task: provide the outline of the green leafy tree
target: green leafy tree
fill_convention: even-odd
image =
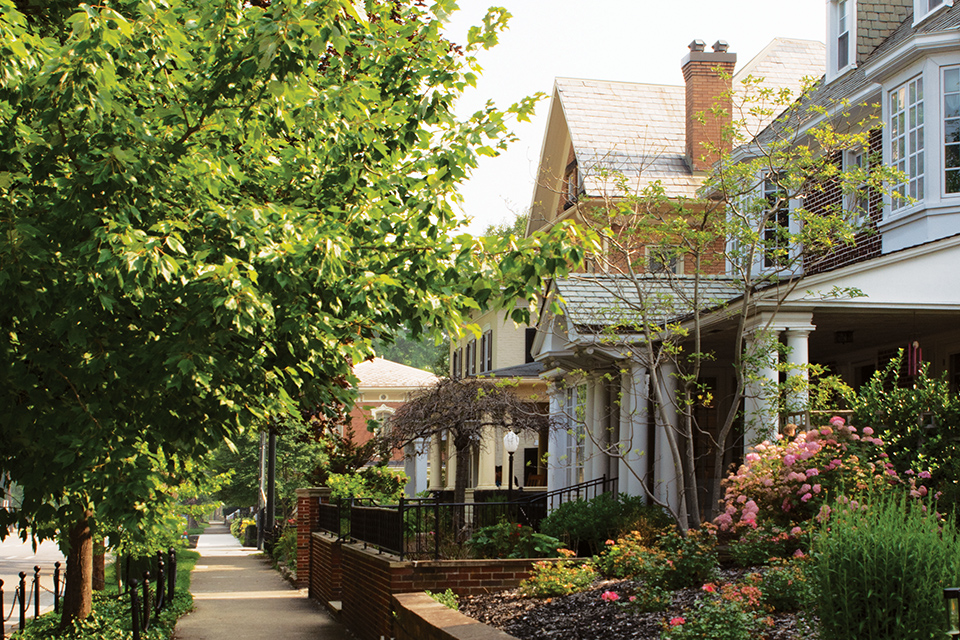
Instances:
[[[298,407],[351,403],[350,364],[367,358],[374,335],[391,337],[405,321],[415,337],[426,329],[458,332],[466,312],[505,300],[529,299],[539,286],[539,276],[577,261],[579,251],[542,236],[518,245],[460,235],[451,207],[458,184],[476,164],[477,154],[495,155],[508,140],[508,119],[528,117],[534,101],[529,98],[503,112],[490,105],[463,122],[452,117],[456,98],[475,83],[475,51],[494,44],[508,14],[495,9],[460,48],[440,36],[442,22],[457,4],[442,0],[427,7],[415,0],[227,2],[123,0],[106,5],[0,0],[0,295],[0,378],[5,408],[0,417],[0,470],[24,489],[20,511],[0,513],[0,536],[11,522],[43,538],[61,534],[68,553],[64,624],[90,614],[91,531],[100,523],[131,521],[130,536],[139,535],[137,512],[170,499],[163,489],[199,472],[193,460],[272,416],[297,413]]]

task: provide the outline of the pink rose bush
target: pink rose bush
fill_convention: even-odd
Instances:
[[[793,439],[785,438],[775,442],[765,441],[755,446],[739,469],[725,480],[723,511],[714,521],[720,531],[741,533],[759,526],[787,531],[793,536],[801,535],[796,526],[812,519],[824,520],[829,517],[830,509],[827,505],[842,495],[852,496],[869,488],[905,486],[915,498],[925,496],[928,490],[916,481],[930,474],[925,472],[901,479],[884,451],[884,442],[868,426],[860,432],[839,417],[833,417],[829,426],[798,433]]]

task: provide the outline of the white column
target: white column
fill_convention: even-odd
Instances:
[[[495,476],[497,435],[499,430],[491,426],[484,426],[481,430],[481,436],[479,452],[479,465],[476,489],[481,490],[497,490]]]
[[[414,442],[407,445],[405,452],[404,467],[405,472],[408,477],[408,481],[405,487],[405,495],[408,497],[414,497],[419,493],[427,489],[427,472],[428,458],[426,441],[423,439],[419,439]]]
[[[771,437],[779,431],[778,398],[779,385],[778,358],[778,331],[773,329],[758,329],[745,336],[745,359],[747,363],[745,367],[746,382],[744,402],[745,415],[744,436],[744,449]]]
[[[657,499],[663,501],[677,514],[679,507],[679,491],[678,478],[683,472],[675,464],[674,450],[670,444],[671,439],[676,443],[680,443],[679,417],[676,394],[677,390],[676,367],[671,362],[660,366],[658,371],[660,395],[662,402],[662,418],[665,424],[661,424],[661,420],[657,419],[658,427],[656,434],[656,449],[654,467],[654,494]],[[670,430],[669,438],[665,431]]]
[[[607,472],[607,456],[604,451],[607,439],[606,426],[603,422],[604,405],[603,390],[604,392],[603,381],[601,377],[594,377],[587,388],[588,396],[588,406],[587,425],[589,430],[588,445],[587,470],[585,474],[587,480],[595,480],[600,478]]]
[[[558,490],[567,486],[567,471],[570,461],[564,457],[567,451],[567,428],[568,422],[564,413],[565,405],[565,391],[554,388],[553,393],[549,394],[550,413],[551,419],[557,426],[550,430],[548,445],[547,468],[547,485],[548,491]],[[507,479],[506,459],[504,469],[504,480]]]
[[[453,441],[453,437],[448,433],[447,444],[447,465],[446,490],[451,491],[455,489],[456,478],[458,461],[455,447]]]
[[[434,491],[443,490],[443,485],[441,484],[442,470],[442,463],[441,438],[439,434],[436,434],[431,437],[429,455],[429,490]]]
[[[594,389],[594,411],[593,420],[597,445],[597,451],[596,460],[593,467],[593,476],[596,480],[605,476],[610,477],[610,459],[607,451],[610,444],[610,427],[607,419],[610,409],[608,404],[607,383],[605,377],[601,375],[596,378]]]
[[[649,469],[649,460],[648,415],[647,406],[649,393],[648,389],[649,381],[647,368],[633,364],[621,375],[622,395],[620,414],[620,440],[618,445],[622,456],[618,466],[619,489],[629,495],[641,496],[646,495],[642,487],[642,479],[646,477]]]
[[[790,391],[787,398],[787,413],[800,413],[809,410],[808,373],[809,356],[808,349],[809,330],[791,328],[784,332],[787,347],[788,381],[792,378],[800,384],[790,386]]]
[[[594,419],[597,412],[593,391],[597,385],[597,379],[591,376],[583,386],[583,390],[587,395],[583,413],[583,449],[584,453],[583,468],[583,478],[584,482],[595,479],[594,468],[599,452],[594,440],[597,436],[597,425]]]

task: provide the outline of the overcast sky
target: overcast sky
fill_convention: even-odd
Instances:
[[[498,46],[477,56],[484,70],[477,89],[465,95],[458,110],[465,117],[491,99],[504,108],[524,96],[542,92],[549,96],[539,103],[535,119],[512,127],[520,139],[498,158],[482,158],[473,178],[463,186],[464,212],[475,220],[468,230],[479,234],[488,224],[500,222],[529,207],[555,76],[676,85],[683,83],[679,64],[693,38],[704,40],[708,46],[720,38],[729,41],[731,51],[738,54],[738,70],[776,36],[824,41],[826,6],[822,0],[501,0],[459,0],[460,10],[449,25],[448,36],[456,42],[465,43],[468,26],[480,23],[488,5],[504,5],[513,16]]]

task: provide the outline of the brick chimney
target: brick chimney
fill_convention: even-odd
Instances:
[[[732,101],[730,94],[733,79],[721,77],[717,69],[732,77],[737,59],[736,54],[728,52],[729,45],[723,40],[718,41],[712,46],[713,52],[706,52],[703,40],[695,40],[689,44],[690,53],[682,59],[682,70],[686,87],[686,161],[694,172],[707,172],[718,159],[717,154],[708,150],[704,143],[721,144],[721,130],[731,122]],[[718,106],[726,111],[726,118],[716,118],[710,111]],[[699,122],[697,115],[702,113],[706,119],[704,123]],[[730,142],[726,141],[724,151],[730,151]]]

